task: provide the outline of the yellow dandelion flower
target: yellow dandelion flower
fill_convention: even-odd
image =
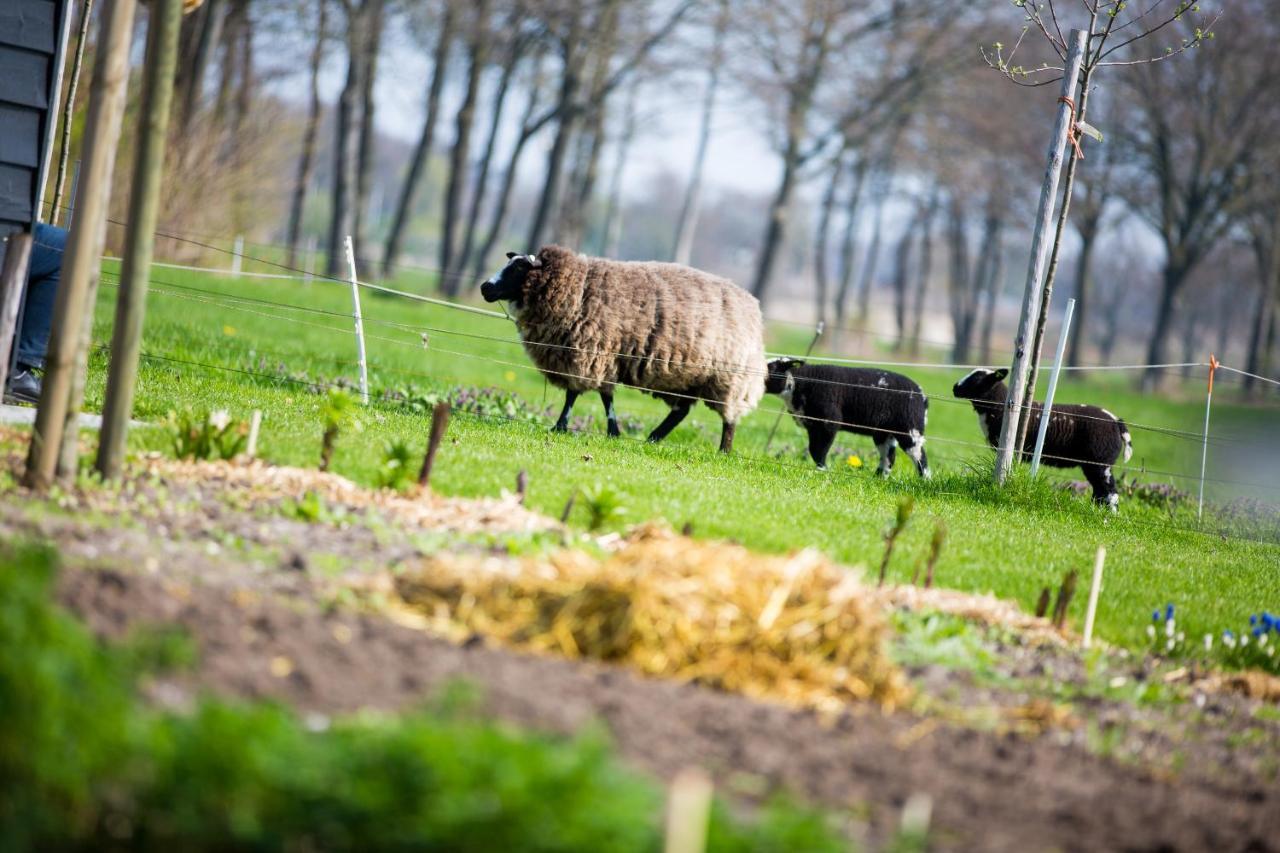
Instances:
[[[513,381],[516,379],[516,375],[514,371],[509,370],[505,372],[504,377],[507,381]]]
[[[857,455],[850,455],[847,459],[847,464],[853,468],[860,468],[863,464],[861,458]]]
[[[229,325],[224,325],[222,330],[225,336],[234,336],[236,333],[236,329]]]

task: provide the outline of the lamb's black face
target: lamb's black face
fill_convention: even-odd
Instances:
[[[983,369],[974,370],[953,386],[953,396],[962,399],[980,399],[994,386],[1005,379],[1008,374],[1008,369],[1002,368],[994,371]]]
[[[507,252],[508,263],[505,267],[481,285],[481,294],[485,301],[491,303],[499,300],[512,302],[519,306],[524,292],[525,281],[530,271],[541,266],[541,263],[535,255],[523,255]]]
[[[796,367],[802,366],[805,362],[797,359],[781,358],[768,363],[768,372],[765,383],[765,392],[771,394],[780,394],[785,391],[789,372]]]

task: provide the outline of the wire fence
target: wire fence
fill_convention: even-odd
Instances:
[[[545,344],[442,327],[395,322],[379,318],[365,318],[373,325],[419,336],[419,342],[374,335],[365,337],[392,345],[427,349],[436,353],[574,380],[589,381],[593,378],[568,371],[549,371],[524,362],[507,361],[485,354],[440,348],[432,342],[431,335],[451,336],[507,346],[544,347],[577,351],[581,354],[653,362],[640,355],[606,352],[565,345]],[[152,279],[153,292],[166,297],[182,298],[257,315],[272,320],[299,324],[351,336],[351,313],[217,292],[169,281]],[[275,268],[283,272],[268,273],[156,262],[153,267],[269,281],[322,281],[350,287],[352,282],[215,245],[210,237],[200,240],[175,233],[158,231],[156,235]],[[808,361],[850,366],[950,370],[987,368],[994,365],[852,359],[810,355]],[[357,280],[361,288],[438,307],[504,320],[510,318],[504,313]],[[1221,447],[1249,443],[1251,439],[1202,433],[1162,426],[1125,421],[1130,429],[1147,431],[1175,439]],[[1270,491],[1280,491],[1279,485],[1156,470],[1138,466],[1116,466],[1118,470],[1180,479],[1228,484]],[[1085,365],[1071,369],[1097,371],[1203,368],[1210,366],[1200,362],[1161,364]],[[865,433],[872,430],[891,435],[896,431],[791,413],[799,421],[818,421],[839,429]],[[924,394],[917,390],[886,388],[865,383],[834,380],[814,380],[821,383],[884,393]],[[278,381],[283,377],[219,365],[168,359],[181,363]],[[642,391],[690,402],[717,403],[700,396],[632,385]],[[929,441],[986,452],[990,445],[940,436],[928,436]],[[763,381],[766,371],[743,365],[701,364],[708,369],[727,370],[758,376]],[[284,311],[344,320],[344,326],[329,325],[279,313]],[[1280,381],[1222,365],[1221,369],[1280,387]],[[440,376],[381,366],[387,372],[439,381]],[[1046,455],[1046,459],[1065,465],[1090,464],[1090,460]],[[965,406],[970,401],[931,396],[928,401]],[[1072,417],[1087,420],[1112,420],[1107,417],[1073,413]],[[167,358],[151,352],[144,357],[154,361]],[[766,457],[750,457],[757,461],[774,462],[784,461]],[[319,390],[332,385],[306,382]],[[440,273],[431,267],[420,267],[420,271]],[[763,412],[783,414],[781,410],[765,408]],[[797,325],[808,325],[790,321],[770,320]],[[250,244],[273,248],[271,244]],[[355,364],[335,358],[338,363]],[[125,224],[111,219],[116,226]]]

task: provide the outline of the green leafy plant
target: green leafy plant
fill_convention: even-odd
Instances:
[[[376,474],[378,486],[399,491],[405,489],[414,479],[414,460],[411,449],[406,442],[399,440],[392,440],[385,443],[382,460]]]
[[[249,427],[247,422],[233,420],[226,410],[215,410],[197,416],[190,408],[177,412],[169,412],[167,423],[175,455],[183,459],[216,459],[227,460],[233,458],[243,451],[248,439]]]
[[[607,484],[598,483],[593,486],[581,490],[582,503],[588,512],[588,530],[597,531],[608,525],[618,522],[628,512],[623,505],[626,496]]]
[[[358,404],[355,398],[344,389],[330,388],[321,406],[321,417],[324,424],[324,430],[322,441],[320,471],[328,471],[331,464],[337,438],[341,431],[348,430],[360,432],[362,425],[357,415]]]

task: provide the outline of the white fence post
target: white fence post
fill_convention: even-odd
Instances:
[[[353,314],[357,344],[358,363],[360,375],[360,388],[362,404],[367,405],[369,400],[368,389],[366,352],[359,293],[359,286],[352,239],[349,234],[345,239],[344,246],[349,269],[353,303]]]
[[[243,235],[237,235],[234,240],[233,247],[233,254],[231,264],[231,272],[238,278],[242,269],[242,258],[244,242]]]
[[[1204,499],[1204,487],[1207,457],[1207,448],[1210,414],[1214,377],[1216,370],[1219,365],[1215,355],[1211,354],[1210,359],[1202,447],[1202,458],[1200,474],[1198,502],[1198,521],[1202,520]]]
[[[1106,554],[1105,546],[1100,545],[1097,550],[1085,621],[1083,641],[1083,648],[1087,649],[1091,647],[1092,636],[1102,581],[1103,571]]]
[[[1056,352],[1054,369],[1050,381],[1044,406],[1042,410],[1031,466],[1031,474],[1034,478],[1038,472],[1042,451],[1051,415],[1052,408],[1074,310],[1075,298],[1070,298],[1067,304],[1059,341]]]

